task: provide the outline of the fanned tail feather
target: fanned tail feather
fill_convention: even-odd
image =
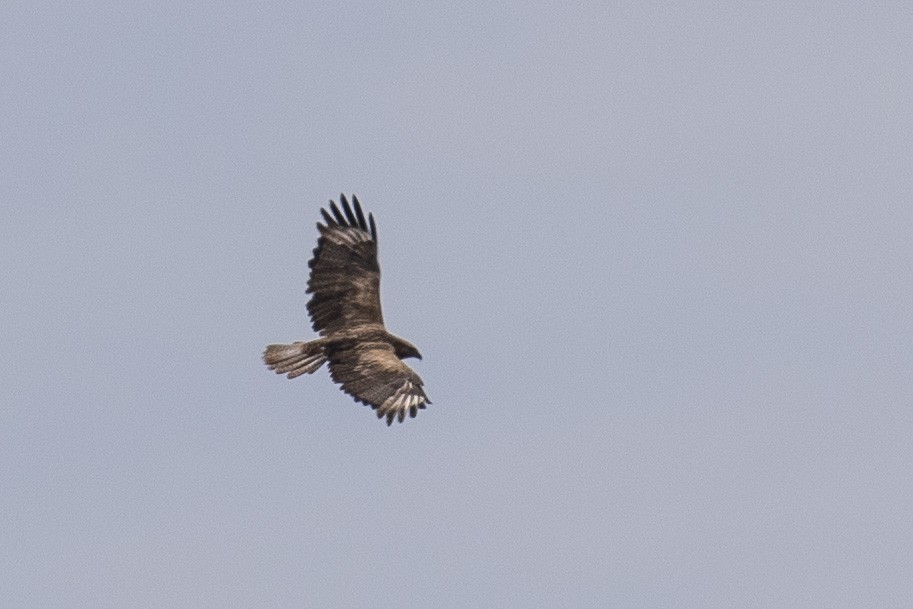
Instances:
[[[267,346],[263,354],[264,363],[278,374],[286,374],[288,379],[292,379],[302,375],[312,373],[319,369],[327,360],[324,350],[324,339],[319,339],[308,342],[297,342],[290,344],[275,344]]]

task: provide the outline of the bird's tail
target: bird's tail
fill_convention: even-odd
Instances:
[[[308,342],[297,342],[290,344],[275,344],[267,346],[263,354],[263,359],[266,365],[278,374],[287,374],[287,378],[292,379],[304,374],[313,373],[323,365],[327,360],[324,350],[325,339],[321,338]]]

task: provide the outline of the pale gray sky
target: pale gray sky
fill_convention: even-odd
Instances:
[[[6,3],[0,15],[0,606],[21,608],[180,607],[532,607],[913,607],[913,278],[913,13],[906,3],[391,3]],[[417,343],[426,358],[414,364],[435,403],[415,420],[389,428],[336,389],[325,372],[291,382],[270,373],[259,360],[265,343],[309,339],[304,288],[319,207],[342,192],[355,192],[379,222],[385,315],[391,330]]]

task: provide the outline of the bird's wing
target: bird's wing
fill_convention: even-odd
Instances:
[[[367,223],[358,199],[353,196],[354,211],[345,197],[341,195],[342,212],[332,200],[329,205],[330,213],[321,208],[321,213],[326,224],[317,223],[320,236],[309,265],[311,269],[308,283],[307,292],[312,294],[307,306],[314,331],[324,335],[366,324],[383,324],[379,292],[380,270],[377,258],[377,233],[373,215],[369,215]]]
[[[357,401],[370,406],[377,411],[378,418],[385,418],[389,426],[395,418],[402,422],[407,414],[414,418],[419,410],[431,403],[424,391],[422,378],[397,357],[392,346],[385,341],[367,342],[354,342],[331,353],[329,357],[329,367],[332,379],[341,385],[342,390],[353,397]]]

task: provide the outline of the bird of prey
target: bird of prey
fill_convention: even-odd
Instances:
[[[422,379],[401,360],[411,357],[422,358],[415,345],[388,332],[383,322],[379,292],[380,270],[377,255],[377,231],[373,214],[366,219],[358,199],[353,194],[351,207],[344,195],[340,195],[342,210],[331,200],[328,209],[320,209],[324,223],[318,223],[319,238],[309,263],[310,273],[306,292],[312,294],[307,306],[313,330],[321,336],[312,341],[268,345],[263,354],[263,360],[270,369],[291,379],[314,372],[327,362],[332,380],[358,402],[371,406],[380,418],[385,418],[388,426],[396,419],[401,423],[407,413],[412,417],[431,403],[424,391]]]

